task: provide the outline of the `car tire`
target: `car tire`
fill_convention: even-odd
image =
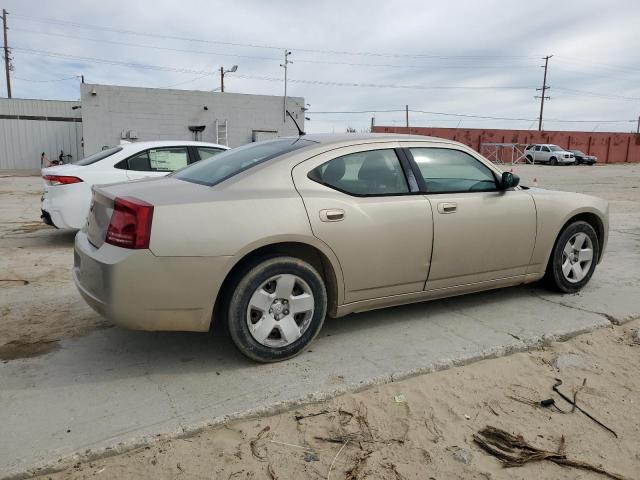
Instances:
[[[535,161],[534,161],[533,157],[532,157],[528,155],[526,157],[527,161],[534,165],[535,165]]]
[[[255,361],[266,363],[284,360],[299,354],[318,334],[324,322],[327,308],[327,296],[325,284],[320,274],[309,264],[297,258],[285,256],[279,256],[256,261],[250,268],[244,270],[236,281],[228,303],[227,318],[228,331],[236,347],[246,356]]]
[[[549,164],[553,166],[557,166],[558,164],[557,158],[555,157],[551,157],[549,161]]]
[[[567,226],[558,236],[550,257],[545,278],[549,286],[554,290],[564,293],[575,293],[584,287],[589,281],[599,260],[600,247],[597,235],[594,229],[589,223],[582,221],[576,221]],[[591,250],[590,254],[585,250]]]

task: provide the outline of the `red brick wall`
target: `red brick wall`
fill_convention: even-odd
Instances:
[[[480,143],[518,143],[522,144],[539,143],[551,143],[567,149],[578,149],[590,155],[597,155],[599,163],[640,162],[640,135],[629,133],[591,132],[545,131],[486,129],[459,129],[453,128],[401,127],[374,126],[373,131],[379,133],[406,133],[431,136],[449,139],[463,143],[480,152]],[[510,152],[504,151],[504,162],[510,161]]]

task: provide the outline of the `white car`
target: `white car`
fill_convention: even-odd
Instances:
[[[90,206],[93,185],[125,182],[147,178],[161,177],[195,162],[208,158],[230,148],[223,145],[191,141],[155,141],[125,144],[102,151],[74,163],[50,167],[42,169],[42,175],[44,182],[44,193],[41,200],[41,218],[45,223],[61,229],[80,229],[84,226]]]
[[[576,161],[575,156],[573,153],[553,144],[535,144],[533,145],[528,145],[525,150],[526,159],[531,163],[546,163],[550,165],[567,164],[574,164]]]

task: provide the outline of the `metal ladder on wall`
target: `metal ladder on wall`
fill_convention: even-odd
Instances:
[[[216,120],[215,123],[216,143],[227,146],[228,145],[227,130],[227,119],[223,122]]]

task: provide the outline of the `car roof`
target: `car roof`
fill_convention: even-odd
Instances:
[[[455,145],[462,145],[461,143],[451,140],[442,138],[420,135],[399,134],[387,133],[358,133],[328,134],[324,133],[322,134],[307,134],[302,137],[305,140],[313,142],[321,146],[331,147],[343,145],[359,144],[401,141],[445,143]],[[282,139],[295,139],[301,137],[279,137]]]
[[[180,140],[170,141],[165,140],[161,141],[147,141],[124,143],[113,147],[121,147],[126,150],[133,149],[137,150],[156,147],[177,146],[202,146],[228,149],[229,147],[219,144],[197,141]]]

